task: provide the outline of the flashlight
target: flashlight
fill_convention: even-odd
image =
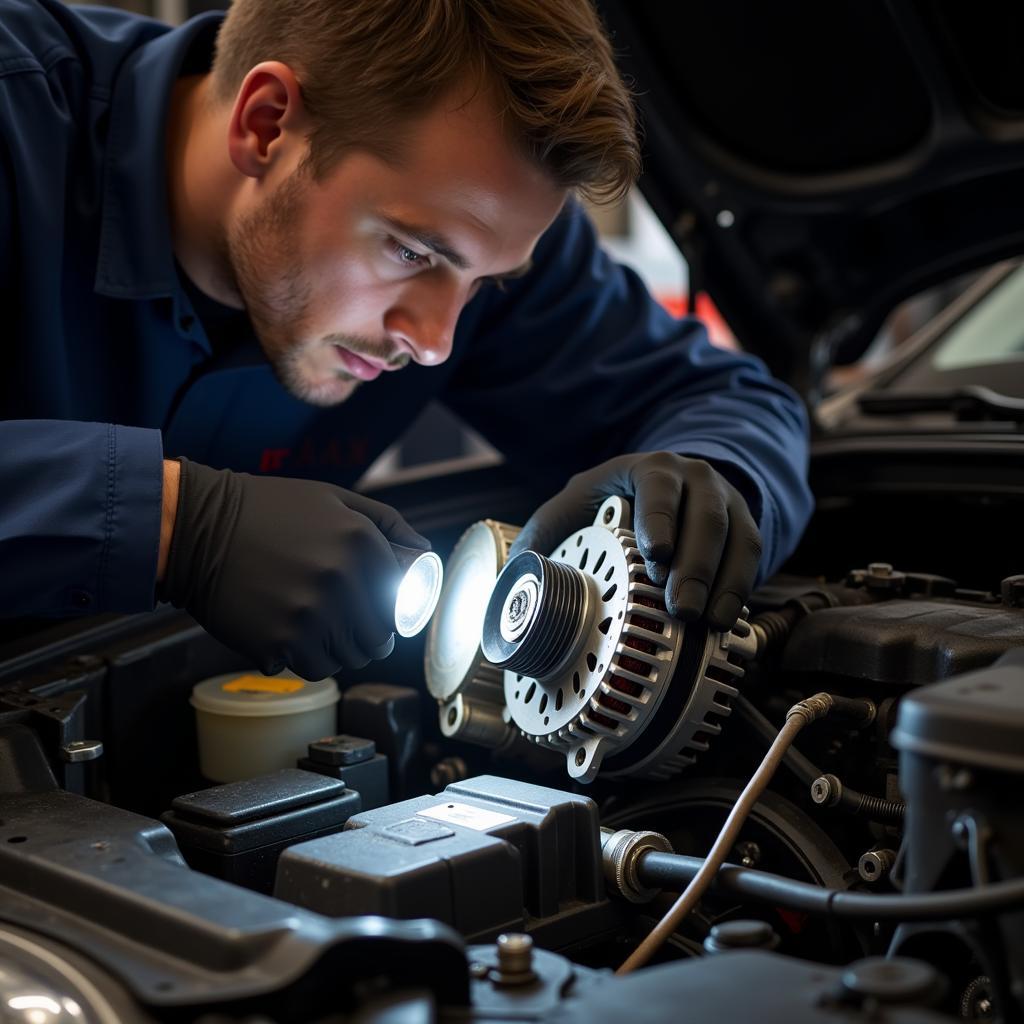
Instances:
[[[423,629],[431,618],[440,597],[443,577],[443,563],[435,552],[391,544],[396,560],[403,571],[403,575],[397,591],[394,619],[396,632],[403,637],[413,637]]]

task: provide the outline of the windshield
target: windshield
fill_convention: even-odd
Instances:
[[[956,370],[965,367],[1024,360],[1024,265],[1013,273],[954,325],[933,351],[931,363],[934,369],[940,371]]]
[[[1010,397],[1024,398],[1024,264],[1017,267],[967,309],[938,339],[907,365],[886,386],[886,390],[911,391],[946,391],[969,385],[979,385]]]

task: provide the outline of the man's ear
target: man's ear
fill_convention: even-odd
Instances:
[[[228,141],[230,159],[238,170],[249,177],[262,178],[275,163],[291,155],[295,147],[299,147],[304,155],[307,146],[306,131],[306,115],[298,81],[292,69],[286,63],[267,61],[254,66],[247,74],[236,96],[229,124]]]

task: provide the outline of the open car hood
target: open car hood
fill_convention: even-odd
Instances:
[[[599,0],[623,68],[634,82],[645,130],[643,192],[690,262],[691,288],[708,291],[744,347],[764,357],[775,372],[806,391],[826,365],[858,358],[900,300],[954,275],[1024,251],[1024,7],[991,0],[832,0],[828,3],[748,0]]]

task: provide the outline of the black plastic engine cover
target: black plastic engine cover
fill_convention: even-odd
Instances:
[[[904,892],[919,893],[1019,878],[1024,874],[1024,824],[1020,812],[1020,794],[1024,776],[1024,651],[1014,650],[985,668],[917,691],[903,699],[891,743],[900,751],[900,785],[908,803],[902,871]],[[969,990],[984,979],[985,997],[994,1007],[991,1019],[1024,1021],[1024,912],[1016,911],[985,919],[902,925],[895,935],[891,952],[927,958],[939,967],[969,1003]]]
[[[939,681],[960,673],[988,665],[1013,647],[1024,647],[1024,610],[1001,605],[989,606],[952,600],[893,599],[870,604],[824,609],[807,616],[796,625],[786,645],[781,666],[785,672],[826,674],[830,677],[910,686]]]
[[[568,1000],[558,1012],[543,1019],[561,1024],[596,1024],[600,1022],[627,1021],[631,1024],[660,1024],[667,1021],[684,1021],[688,1024],[719,1024],[723,1022],[757,1022],[761,1024],[850,1024],[861,1021],[877,1024],[939,1024],[953,1020],[925,1006],[928,997],[914,998],[909,981],[914,975],[928,977],[927,967],[903,962],[882,975],[871,961],[862,961],[841,969],[803,962],[773,953],[738,951],[720,955],[664,964],[593,986],[580,999]]]
[[[544,940],[556,946],[578,941],[581,929],[565,923],[575,915],[608,911],[600,857],[598,808],[589,798],[487,775],[450,786],[440,795],[421,797],[354,815],[341,833],[292,846],[280,855],[275,896],[331,916],[375,914],[401,918],[430,917],[452,925],[468,938],[483,940],[507,930],[541,931],[557,917],[556,935],[549,932]],[[601,923],[590,920],[582,929],[600,931]]]
[[[173,832],[187,863],[197,870],[263,892],[271,892],[279,852],[290,844],[340,831],[350,816],[361,809],[360,794],[341,781],[298,769],[284,769],[266,775],[214,787],[177,797],[161,819]]]

